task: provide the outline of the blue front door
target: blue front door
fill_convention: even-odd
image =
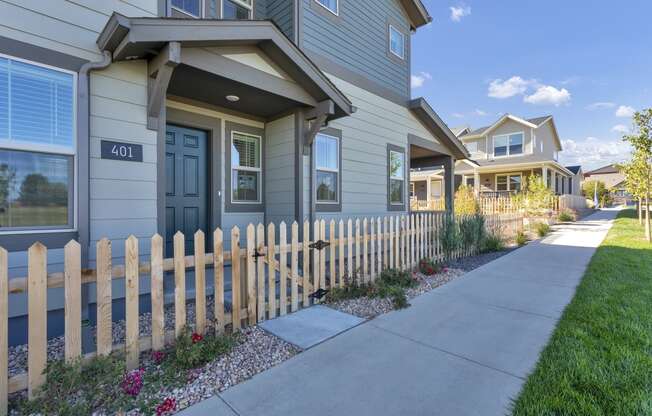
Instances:
[[[178,230],[185,234],[185,242],[186,256],[194,253],[194,235],[197,230],[202,230],[208,238],[209,212],[207,154],[207,132],[168,124],[166,134],[166,257],[173,257],[173,236]]]

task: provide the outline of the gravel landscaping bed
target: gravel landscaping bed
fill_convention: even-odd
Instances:
[[[455,269],[460,269],[466,272],[476,269],[488,263],[508,254],[517,249],[517,247],[510,247],[505,250],[496,252],[484,253],[473,256],[468,257],[464,257],[448,262],[448,267]]]
[[[357,316],[366,319],[371,319],[377,316],[391,311],[395,309],[392,300],[388,298],[381,298],[359,297],[361,298],[350,299],[328,303],[329,306],[337,310]],[[418,286],[406,290],[406,296],[411,299],[449,282],[454,279],[463,275],[465,270],[454,268],[445,268],[443,271],[432,276],[426,276],[420,273],[414,273],[413,276],[419,282]]]

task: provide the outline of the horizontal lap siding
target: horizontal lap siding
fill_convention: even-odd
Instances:
[[[301,0],[303,4],[303,22],[301,42],[309,55],[312,51],[378,84],[407,99],[409,88],[409,40],[409,24],[401,7],[396,0],[373,0],[341,1],[339,17],[327,16],[315,11],[314,0]],[[406,35],[406,62],[400,63],[388,56],[388,23],[395,25]]]
[[[128,0],[114,1],[80,0],[75,2],[60,0],[0,0],[0,35],[89,60],[97,60],[100,56],[95,41],[114,10],[128,16],[147,16],[151,17],[157,15],[157,0]]]
[[[294,161],[295,147],[295,137],[294,116],[289,116],[266,124],[265,168],[266,214],[265,218],[266,222],[273,222],[277,224],[283,221],[289,224],[293,221],[295,210],[295,165]]]
[[[267,18],[268,18],[274,21],[288,38],[292,39],[294,35],[294,0],[267,0]]]

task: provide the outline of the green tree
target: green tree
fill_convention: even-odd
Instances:
[[[652,180],[652,107],[635,113],[633,118],[635,127],[634,133],[624,136],[623,140],[631,145],[633,150],[632,155],[632,160],[626,173],[627,181],[635,184],[634,189],[643,196],[645,211],[645,235],[648,242],[652,242],[651,226],[650,221],[650,200]]]
[[[461,185],[458,189],[455,194],[455,199],[454,206],[456,215],[471,215],[475,214],[479,212],[479,208],[478,203],[475,196],[473,188],[465,185]]]
[[[595,180],[585,181],[582,185],[582,195],[588,199],[593,200],[597,190],[597,195],[599,206],[604,207],[610,203],[610,196],[609,191],[606,186],[604,182]]]
[[[540,175],[530,175],[527,180],[526,186],[522,194],[523,203],[529,215],[542,215],[552,208],[555,196],[553,191],[547,187],[543,179]]]

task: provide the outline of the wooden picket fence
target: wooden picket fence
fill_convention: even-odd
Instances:
[[[179,232],[173,238],[173,258],[164,258],[164,240],[158,233],[150,239],[151,249],[148,261],[140,261],[138,239],[133,236],[126,238],[124,264],[114,264],[111,241],[103,239],[96,244],[96,269],[81,269],[81,246],[74,239],[65,246],[64,272],[47,273],[47,247],[37,242],[28,249],[28,277],[8,279],[8,252],[0,247],[0,415],[6,415],[8,394],[26,389],[31,398],[44,383],[47,358],[47,289],[64,287],[65,301],[65,360],[69,362],[79,359],[87,360],[96,355],[107,355],[114,351],[124,351],[127,367],[131,369],[138,367],[140,353],[151,349],[160,350],[177,338],[188,325],[194,325],[195,332],[204,333],[211,327],[218,333],[237,331],[245,326],[286,314],[319,302],[312,294],[318,290],[345,286],[354,276],[360,282],[373,282],[384,269],[413,269],[421,259],[429,257],[441,262],[445,257],[438,239],[445,213],[418,213],[418,214],[358,219],[327,223],[323,220],[303,223],[303,241],[300,241],[299,224],[295,222],[288,228],[285,223],[254,226],[250,224],[244,232],[245,246],[241,246],[241,230],[235,226],[231,231],[231,248],[225,251],[223,230],[215,229],[212,238],[212,254],[206,251],[206,237],[201,230],[194,235],[194,255],[186,256],[184,235]],[[8,296],[15,293],[28,293],[28,372],[8,378]],[[97,302],[96,352],[82,356],[81,335],[81,285],[96,282]],[[125,344],[114,345],[112,337],[112,280],[125,279]],[[139,337],[139,278],[149,277],[151,285],[151,336]],[[163,281],[165,273],[174,273],[174,330],[165,331]],[[194,269],[195,289],[195,323],[186,320],[186,271]],[[487,219],[487,228],[517,222],[516,218],[495,215]],[[225,298],[225,266],[231,265],[231,295],[229,308]],[[206,281],[212,277],[215,290],[213,304],[207,306]],[[455,257],[473,254],[473,250],[467,248],[451,255]],[[214,321],[207,321],[207,307],[214,308]]]

